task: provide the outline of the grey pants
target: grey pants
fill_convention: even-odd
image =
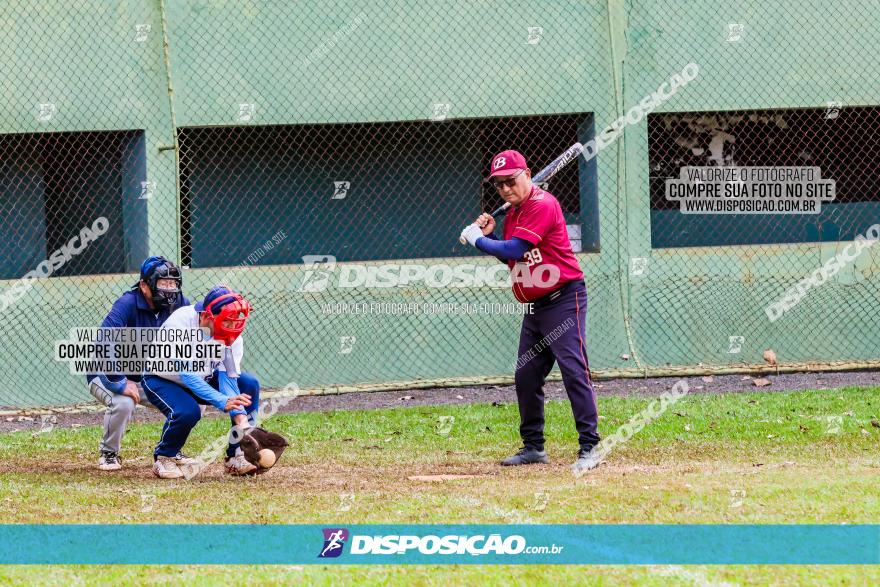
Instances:
[[[89,390],[92,396],[108,408],[105,413],[103,428],[103,436],[100,446],[100,451],[107,451],[116,453],[120,452],[122,439],[128,424],[132,417],[135,409],[135,403],[130,397],[120,394],[116,394],[104,387],[99,378],[94,378],[89,383]],[[141,404],[155,409],[147,399],[140,383],[137,383]]]

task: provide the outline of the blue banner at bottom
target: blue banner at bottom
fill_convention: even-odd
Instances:
[[[880,525],[347,525],[1,525],[0,530],[0,564],[505,564],[880,564]]]

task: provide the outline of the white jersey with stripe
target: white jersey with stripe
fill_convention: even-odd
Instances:
[[[192,373],[206,379],[210,378],[215,370],[224,371],[232,378],[237,378],[241,372],[241,367],[244,351],[243,335],[239,335],[231,346],[224,346],[223,359],[219,361],[212,361],[201,371]],[[199,328],[199,314],[193,304],[179,308],[171,314],[161,327],[165,329],[172,329],[189,330]],[[155,375],[185,386],[179,374],[157,373]]]

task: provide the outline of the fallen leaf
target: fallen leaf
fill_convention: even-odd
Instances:
[[[690,425],[685,424],[684,429],[686,431],[691,431],[691,429]]]
[[[862,428],[861,431],[862,435],[866,436],[870,436],[870,434],[866,429]]]
[[[740,379],[743,381],[751,380],[753,378],[750,376],[744,376]]]
[[[809,427],[807,427],[803,425],[799,425],[799,431],[804,432],[805,432],[809,431]]]
[[[763,378],[757,378],[759,379],[754,379],[752,382],[754,386],[758,387],[762,387],[771,385],[771,381],[769,379]]]
[[[702,381],[706,383],[710,383],[714,381],[714,378],[711,376],[705,376],[701,378]]]
[[[769,434],[768,433],[767,438],[770,439],[774,438],[774,435],[773,434]]]
[[[763,354],[763,357],[766,362],[771,365],[777,365],[777,357],[775,352],[771,349],[766,349]]]
[[[464,399],[462,395],[458,395],[457,394],[456,399],[462,400],[460,399]]]

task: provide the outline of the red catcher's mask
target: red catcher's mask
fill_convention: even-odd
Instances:
[[[244,329],[246,321],[252,308],[249,302],[243,299],[242,295],[238,293],[228,293],[217,298],[205,309],[213,318],[213,338],[221,341],[228,346],[232,345]],[[231,322],[229,326],[223,324],[227,321]],[[225,305],[217,307],[225,301]],[[230,298],[233,302],[227,302]]]

